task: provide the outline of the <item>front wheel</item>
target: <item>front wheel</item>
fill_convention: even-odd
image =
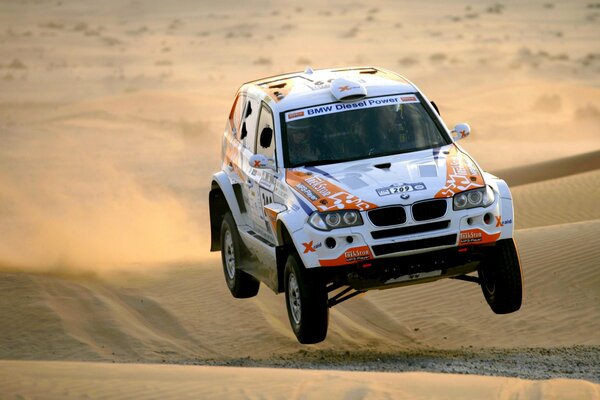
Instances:
[[[479,267],[478,272],[481,283],[481,287],[485,298],[491,309],[497,314],[506,314],[514,312],[520,309],[522,302],[522,272],[518,253],[513,239],[505,239],[497,242],[493,250],[488,254]]]
[[[324,340],[327,334],[329,313],[327,292],[325,286],[318,277],[301,267],[301,262],[296,254],[291,254],[288,257],[285,267],[285,290],[287,310],[291,326],[299,342],[305,344],[311,344],[320,342]]]
[[[222,261],[225,278],[228,287],[234,298],[247,298],[256,296],[259,290],[260,282],[249,274],[239,269],[238,266],[242,259],[243,254],[246,250],[240,237],[234,220],[231,213],[227,213],[223,220],[221,228],[221,247]]]

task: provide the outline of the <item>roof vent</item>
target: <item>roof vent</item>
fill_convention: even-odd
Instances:
[[[340,101],[347,102],[359,100],[367,96],[367,91],[365,87],[361,82],[355,79],[347,78],[337,78],[331,83],[331,87],[330,89],[333,96]]]

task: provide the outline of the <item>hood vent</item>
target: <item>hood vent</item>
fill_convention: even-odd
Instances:
[[[350,78],[337,78],[331,83],[331,87],[330,89],[333,96],[338,100],[344,102],[350,102],[359,100],[367,96],[367,91],[365,86],[359,80]]]

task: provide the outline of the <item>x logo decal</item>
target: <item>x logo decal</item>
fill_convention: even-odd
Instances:
[[[305,246],[304,254],[311,252],[315,252],[316,251],[313,247],[313,241],[308,242],[310,243],[303,243],[304,248]]]

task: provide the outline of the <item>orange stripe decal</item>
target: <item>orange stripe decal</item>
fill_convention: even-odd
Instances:
[[[269,221],[273,229],[273,232],[277,232],[276,225],[276,223],[278,212],[277,212],[266,207],[263,207],[265,214],[269,219]]]
[[[293,87],[294,83],[293,79],[284,79],[274,82],[264,83],[258,82],[256,83],[259,88],[263,90],[274,100],[278,102],[285,98],[291,91]]]
[[[338,186],[310,172],[305,172],[297,170],[288,170],[286,173],[286,182],[299,193],[308,200],[320,211],[332,211],[345,209],[347,210],[351,209],[363,211],[376,208],[377,205],[363,200],[356,196],[349,193]]]
[[[473,161],[466,155],[458,150],[457,146],[453,146],[449,149],[449,153],[446,158],[447,168],[447,173],[446,184],[441,190],[436,193],[435,198],[444,198],[451,197],[455,194],[461,192],[471,189],[482,187],[484,186],[484,181],[480,171]]]

